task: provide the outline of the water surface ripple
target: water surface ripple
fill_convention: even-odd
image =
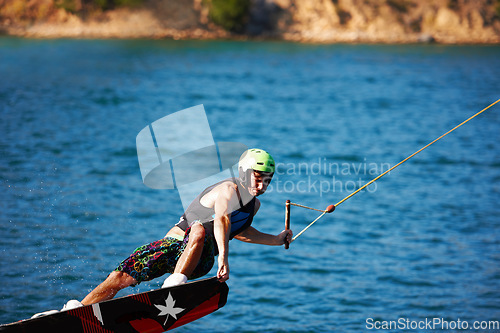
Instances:
[[[275,233],[282,231],[285,199],[321,208],[338,201],[359,186],[500,97],[500,46],[448,46],[304,45],[275,42],[106,41],[94,40],[28,40],[1,38],[0,43],[0,153],[0,253],[3,265],[0,281],[0,324],[15,321],[44,310],[59,308],[69,299],[82,298],[137,246],[161,238],[183,212],[175,191],[157,191],[146,188],[141,182],[135,149],[135,136],[147,124],[177,110],[204,103],[215,141],[236,141],[270,150],[279,164],[278,171],[253,225],[266,232]],[[357,332],[366,330],[366,319],[385,320],[439,318],[473,321],[500,320],[500,147],[500,111],[497,105],[394,171],[369,188],[343,203],[334,213],[325,217],[294,242],[289,250],[231,241],[229,303],[220,311],[182,328],[178,332]],[[293,207],[292,228],[298,232],[318,215]],[[120,296],[156,288],[163,282],[158,280],[121,292]]]

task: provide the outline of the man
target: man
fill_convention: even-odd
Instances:
[[[268,153],[260,149],[248,149],[241,157],[238,164],[239,178],[230,178],[207,188],[191,203],[178,223],[161,240],[139,247],[126,259],[96,288],[81,301],[71,300],[65,305],[64,310],[95,303],[113,298],[120,289],[159,277],[167,273],[172,273],[165,281],[162,287],[168,287],[184,283],[188,280],[206,275],[211,269],[215,261],[214,257],[218,254],[218,266],[217,277],[221,283],[229,278],[228,241],[233,238],[246,242],[269,245],[281,245],[292,240],[292,230],[285,230],[277,235],[265,234],[252,227],[251,224],[254,216],[260,208],[260,201],[256,198],[265,192],[275,172],[275,162]]]

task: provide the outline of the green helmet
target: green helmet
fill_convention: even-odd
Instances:
[[[250,169],[263,172],[274,173],[275,171],[275,163],[273,159],[270,154],[263,150],[254,148],[255,149],[250,149],[244,152],[240,158],[238,168],[240,172],[246,173]]]

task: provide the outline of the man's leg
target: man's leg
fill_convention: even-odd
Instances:
[[[188,242],[184,250],[177,263],[175,268],[174,273],[180,273],[185,275],[189,277],[195,269],[202,255],[205,237],[205,230],[203,226],[199,223],[195,223],[190,229]]]
[[[205,229],[201,224],[195,223],[191,228],[189,232],[189,238],[185,248],[178,261],[174,270],[174,273],[167,278],[162,287],[168,287],[184,283],[186,282],[188,277],[193,273],[199,262],[203,251],[205,236]]]
[[[124,288],[136,283],[137,282],[133,277],[126,273],[117,271],[113,271],[106,279],[104,282],[103,282],[84,298],[81,303],[84,305],[87,305],[111,299],[115,296],[117,292]]]

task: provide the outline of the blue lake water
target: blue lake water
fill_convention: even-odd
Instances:
[[[264,232],[277,233],[283,229],[285,199],[319,208],[332,204],[500,97],[500,46],[378,45],[308,45],[274,42],[53,40],[0,39],[0,184],[0,324],[15,321],[49,309],[59,309],[69,299],[81,299],[136,247],[162,237],[183,212],[177,191],[148,189],[142,182],[135,146],[136,134],[150,123],[170,113],[203,103],[216,142],[233,141],[268,150],[280,166],[253,225]],[[230,292],[227,305],[222,310],[182,328],[178,332],[356,332],[369,330],[369,322],[407,320],[417,323],[435,318],[455,322],[500,321],[500,105],[496,105],[339,206],[335,212],[324,217],[294,242],[289,250],[230,241]],[[318,215],[314,212],[292,207],[292,228],[296,234]],[[120,292],[121,296],[159,287],[163,278]]]

